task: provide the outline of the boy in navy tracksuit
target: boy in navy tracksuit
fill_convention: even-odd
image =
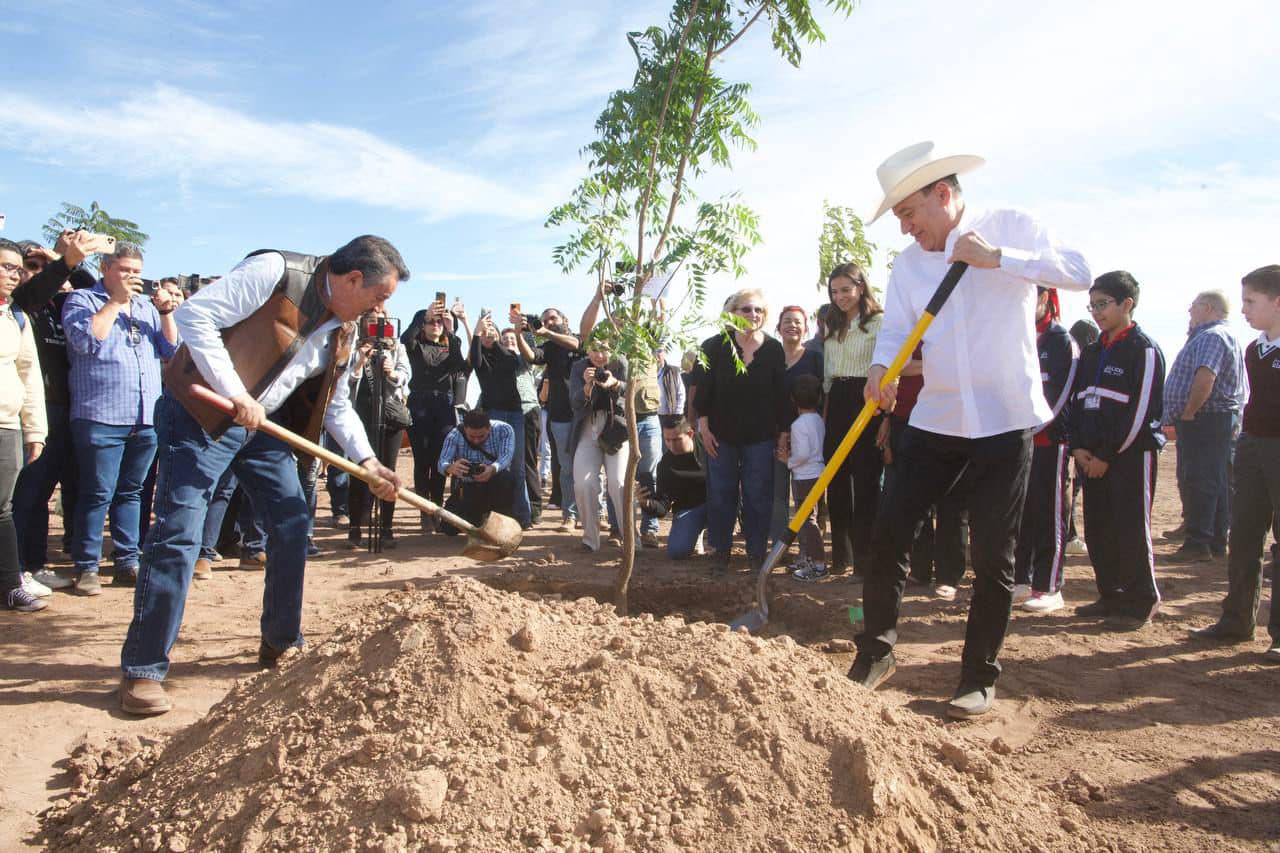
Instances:
[[[1036,314],[1037,344],[1044,394],[1055,418],[1034,434],[1031,470],[1015,556],[1014,603],[1031,612],[1046,613],[1063,607],[1060,588],[1070,509],[1068,451],[1065,426],[1065,408],[1076,376],[1079,352],[1070,334],[1056,321],[1060,313],[1056,290],[1039,286]]]
[[[1229,543],[1228,590],[1217,622],[1191,632],[1196,639],[1240,643],[1254,639],[1263,578],[1262,567],[1263,544],[1280,506],[1280,265],[1273,264],[1256,269],[1243,278],[1243,313],[1250,325],[1262,335],[1247,348],[1245,362],[1251,394],[1243,412],[1242,432],[1236,448],[1233,466],[1234,495]],[[1270,645],[1263,657],[1264,662],[1280,665],[1280,573],[1273,569],[1268,626]]]
[[[1117,271],[1098,276],[1089,292],[1090,309],[1103,334],[1081,354],[1068,415],[1068,439],[1072,454],[1084,475],[1084,521],[1086,541],[1101,599],[1076,610],[1077,615],[1106,617],[1109,628],[1134,630],[1146,625],[1159,607],[1160,596],[1156,585],[1150,528],[1152,500],[1156,486],[1157,453],[1165,443],[1160,429],[1165,365],[1161,349],[1131,319],[1139,294],[1139,285],[1128,272]]]

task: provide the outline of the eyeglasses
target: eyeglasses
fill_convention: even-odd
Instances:
[[[1097,313],[1103,311],[1110,306],[1116,304],[1116,300],[1110,298],[1088,303],[1088,310],[1092,313]]]
[[[17,274],[23,269],[22,265],[9,263],[0,263],[0,273],[11,275]]]

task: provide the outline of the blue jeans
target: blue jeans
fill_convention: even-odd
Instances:
[[[166,394],[156,410],[161,440],[155,502],[156,517],[135,591],[133,616],[120,656],[125,677],[164,680],[169,668],[168,654],[178,634],[199,548],[206,507],[225,470],[230,466],[268,525],[269,547],[260,627],[263,643],[276,650],[302,645],[301,618],[309,516],[295,458],[287,445],[261,432],[253,433],[234,425],[217,440],[207,435],[179,403]]]
[[[64,531],[74,534],[74,522],[79,486],[67,404],[47,403],[48,432],[44,452],[32,463],[24,467],[19,474],[13,498],[13,514],[17,532],[20,564],[24,570],[34,572],[44,568],[48,559],[47,549],[49,512],[48,502],[56,486],[61,483]]]
[[[238,483],[233,472],[228,468],[220,478],[213,492],[205,516],[199,553],[199,557],[212,561],[217,552],[216,548],[229,505]]]
[[[1199,412],[1192,421],[1175,421],[1180,488],[1188,544],[1207,546],[1218,552],[1226,548],[1230,516],[1230,476],[1234,426],[1236,415],[1230,412]]]
[[[663,447],[662,432],[659,418],[656,414],[637,418],[637,430],[639,442],[639,462],[637,470],[637,478],[643,480],[647,474],[647,483],[653,484],[658,463],[661,457]],[[650,532],[657,533],[659,526],[657,517],[647,512],[642,512],[640,528],[641,533]]]
[[[698,538],[706,528],[707,518],[707,506],[703,505],[675,512],[672,517],[672,524],[668,538],[667,549],[668,557],[675,560],[687,559],[693,554]]]
[[[331,512],[334,517],[348,514],[348,494],[350,479],[348,472],[333,466],[328,466],[326,472],[326,490],[330,500]],[[321,445],[341,455],[343,450],[326,430],[321,437]],[[312,511],[314,516],[314,495],[312,501]]]
[[[571,520],[577,518],[577,510],[573,482],[573,454],[570,450],[569,446],[572,429],[572,421],[558,422],[548,420],[548,428],[555,443],[560,470],[560,497],[562,510],[565,518]]]
[[[715,552],[727,552],[731,549],[734,526],[738,516],[739,495],[741,495],[742,524],[748,554],[755,558],[762,558],[766,551],[773,496],[773,466],[776,441],[766,440],[748,445],[719,444],[716,456],[707,458],[707,483],[708,543]]]
[[[523,412],[499,410],[488,410],[491,419],[501,421],[510,425],[514,431],[513,454],[510,468],[513,474],[523,473],[525,456],[524,417]],[[532,510],[526,485],[522,476],[517,476],[513,491],[512,510],[514,519],[524,528],[528,528],[531,522]]]
[[[143,484],[156,453],[157,441],[155,428],[143,425],[124,426],[104,424],[85,419],[73,419],[71,428],[80,476],[80,490],[71,556],[77,573],[97,573],[103,545],[103,525],[109,510],[113,550],[113,564],[119,570],[138,566],[141,495]]]

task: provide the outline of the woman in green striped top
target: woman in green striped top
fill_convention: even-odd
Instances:
[[[884,311],[871,290],[865,270],[855,263],[846,263],[834,268],[828,277],[828,290],[831,306],[827,311],[823,349],[825,404],[824,418],[826,427],[824,455],[829,460],[865,403],[863,393]],[[862,568],[870,555],[871,533],[878,505],[882,460],[875,441],[881,415],[877,415],[862,434],[828,488],[827,494],[832,534],[832,573],[840,573],[850,566]]]

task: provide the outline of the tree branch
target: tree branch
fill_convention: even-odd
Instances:
[[[648,209],[652,196],[659,148],[671,97],[675,82],[680,72],[681,63],[692,27],[697,15],[701,0],[694,0],[680,38],[675,59],[666,86],[649,156],[649,168],[637,218],[637,284],[640,278],[643,255],[645,228]]]
[[[693,107],[688,132],[682,146],[681,160],[674,181],[666,219],[658,241],[653,253],[655,262],[659,257],[672,228],[680,200],[685,172],[690,158],[690,147],[693,137],[696,132],[701,111],[705,103],[707,80],[710,68],[716,54],[714,44],[708,44],[703,66],[704,77]],[[717,10],[712,30],[719,24],[723,11],[723,7]],[[637,264],[643,260],[638,258]]]
[[[713,58],[717,58],[726,51],[744,35],[758,20],[768,7],[772,4],[772,0],[764,0],[761,4],[760,8],[750,20],[728,41],[719,49],[715,51]]]

